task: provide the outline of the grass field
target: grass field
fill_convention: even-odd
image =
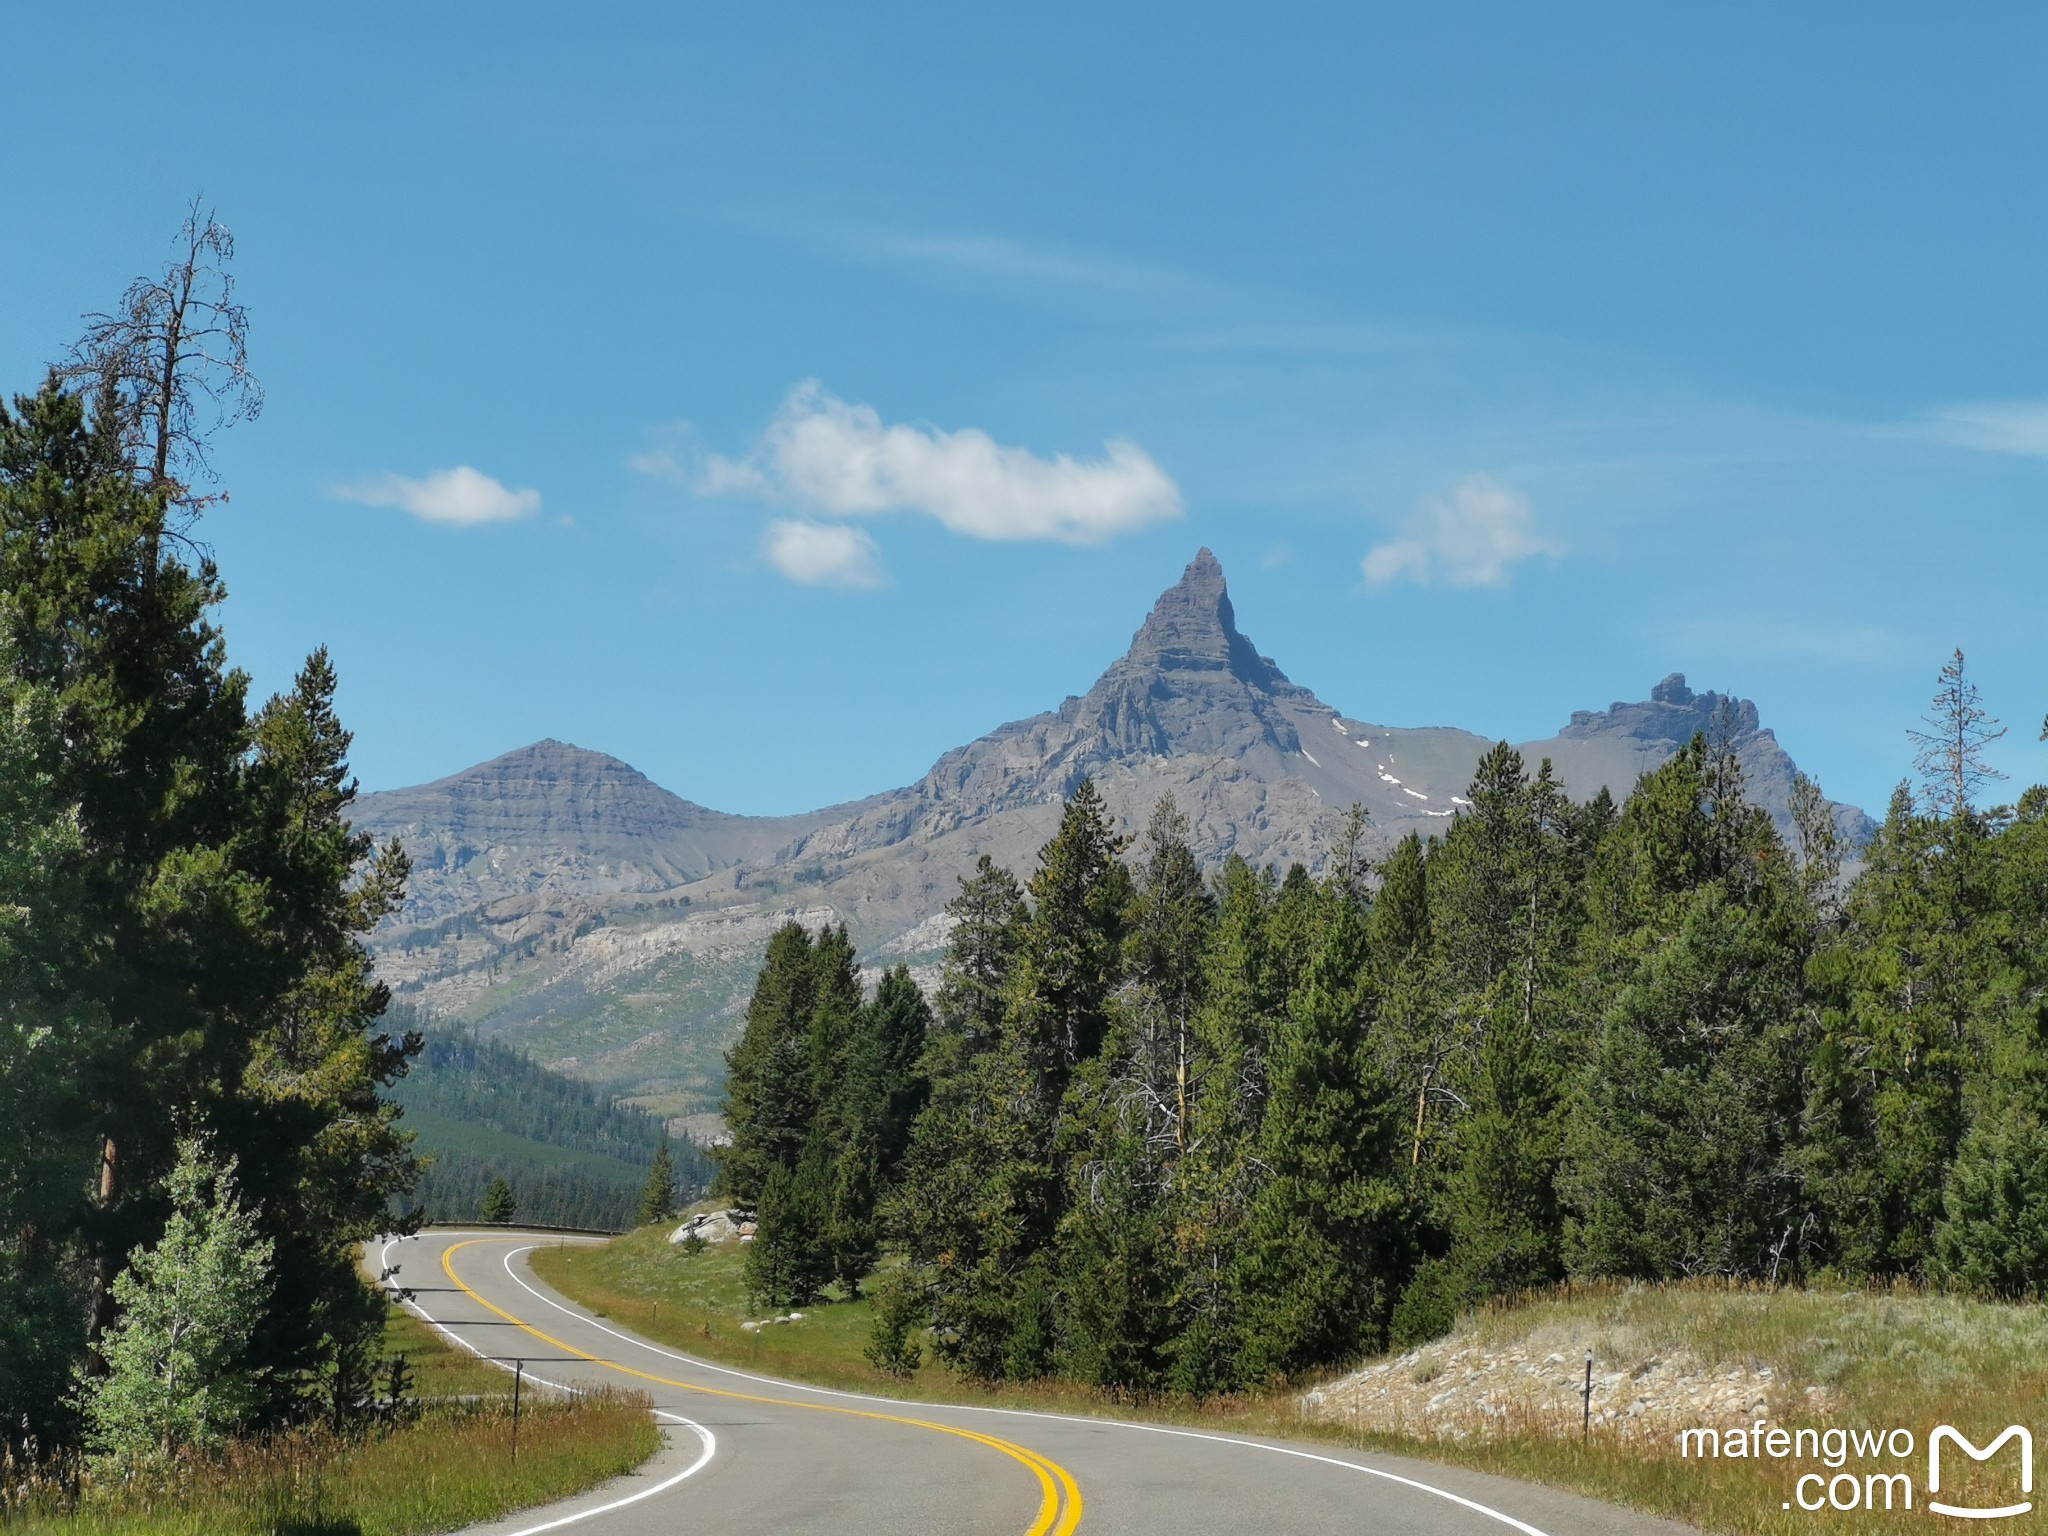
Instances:
[[[1295,1391],[1216,1401],[1127,1400],[1060,1383],[982,1390],[929,1363],[907,1381],[886,1376],[863,1360],[872,1311],[867,1300],[828,1300],[795,1321],[750,1328],[738,1243],[688,1253],[667,1243],[665,1228],[641,1230],[607,1244],[535,1251],[535,1270],[567,1295],[645,1335],[713,1360],[822,1384],[897,1396],[1139,1416],[1245,1432],[1317,1439],[1445,1461],[1570,1489],[1735,1536],[1785,1536],[1794,1531],[1861,1536],[1925,1518],[1928,1432],[1950,1423],[1981,1446],[2010,1423],[2048,1427],[2048,1314],[2038,1308],[1896,1292],[1757,1291],[1697,1286],[1598,1286],[1481,1310],[1433,1349],[1520,1350],[1579,1361],[1590,1347],[1605,1370],[1683,1356],[1706,1370],[1768,1367],[1779,1386],[1770,1399],[1773,1425],[1912,1432],[1913,1453],[1846,1460],[1681,1457],[1674,1437],[1637,1438],[1623,1426],[1599,1426],[1583,1441],[1575,1424],[1504,1414],[1493,1433],[1456,1439],[1308,1413]],[[1983,1468],[1953,1453],[1944,1460],[1941,1498],[1956,1504],[2000,1505],[2015,1497],[2011,1448]],[[1799,1476],[1849,1477],[1881,1507],[1850,1512],[1796,1507]],[[1900,1472],[1912,1477],[1913,1512],[1882,1508],[1883,1488],[1866,1477]],[[1825,1487],[1808,1484],[1805,1499],[1825,1501]],[[1696,1422],[1732,1428],[1712,1415]]]
[[[660,1437],[642,1399],[630,1393],[563,1400],[550,1393],[526,1393],[514,1453],[508,1380],[503,1373],[450,1346],[408,1314],[394,1313],[387,1330],[386,1351],[405,1351],[421,1398],[471,1398],[426,1404],[416,1419],[362,1441],[348,1442],[314,1431],[239,1445],[218,1461],[184,1463],[166,1476],[115,1487],[87,1487],[75,1501],[35,1484],[13,1486],[0,1506],[0,1527],[11,1536],[377,1536],[413,1536],[447,1530],[557,1500],[630,1471],[659,1449]]]

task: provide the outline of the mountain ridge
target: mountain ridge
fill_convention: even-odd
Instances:
[[[1472,768],[1494,739],[1450,727],[1387,727],[1343,714],[1294,682],[1239,629],[1221,565],[1205,547],[1152,606],[1125,651],[1081,694],[945,752],[911,785],[794,816],[751,817],[712,810],[666,790],[618,759],[549,738],[425,785],[361,796],[354,819],[380,837],[397,836],[415,859],[415,899],[374,937],[381,973],[408,1002],[521,1042],[543,1060],[677,1114],[705,1107],[721,1070],[716,1048],[735,1025],[765,936],[782,920],[845,921],[866,955],[931,964],[945,945],[944,906],[981,853],[1025,874],[1076,784],[1092,777],[1125,830],[1141,828],[1160,795],[1171,793],[1190,819],[1194,849],[1211,864],[1234,852],[1260,863],[1320,862],[1350,804],[1368,809],[1371,842],[1381,852],[1409,831],[1437,834],[1461,806]],[[1753,796],[1788,831],[1795,766],[1750,700],[1691,687],[1672,672],[1643,699],[1575,713],[1557,735],[1519,745],[1530,765],[1547,756],[1574,799],[1607,787],[1619,798],[1700,730],[1725,737],[1744,766]],[[1859,845],[1873,825],[1859,809],[1837,807],[1841,835]]]

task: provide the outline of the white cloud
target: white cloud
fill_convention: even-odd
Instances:
[[[1993,452],[2048,458],[2048,400],[2023,400],[1957,405],[1936,412],[1928,423],[1935,437],[1960,446]]]
[[[1444,494],[1425,498],[1406,521],[1401,537],[1374,547],[1361,562],[1366,579],[1380,585],[1405,577],[1425,586],[1437,581],[1456,586],[1499,586],[1507,583],[1512,565],[1535,556],[1558,554],[1558,546],[1536,532],[1530,502],[1524,494],[1483,474],[1461,478]]]
[[[338,497],[367,505],[397,507],[426,521],[461,526],[471,526],[518,520],[534,515],[541,508],[541,493],[533,489],[512,490],[497,480],[467,465],[414,478],[391,474],[334,489]]]
[[[700,462],[696,488],[703,495],[739,495],[794,507],[811,516],[854,517],[901,511],[924,512],[952,531],[987,540],[1042,540],[1088,545],[1183,513],[1182,496],[1172,479],[1136,443],[1111,439],[1099,459],[1041,458],[1026,449],[1001,445],[978,428],[949,432],[929,426],[884,424],[873,407],[845,403],[810,381],[791,392],[754,450],[742,460],[707,454]]]
[[[788,579],[805,585],[867,589],[881,584],[883,578],[875,542],[865,531],[844,525],[779,519],[769,525],[764,541],[764,551],[771,564]]]

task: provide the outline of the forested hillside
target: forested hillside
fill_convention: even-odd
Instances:
[[[519,1219],[543,1224],[618,1229],[632,1226],[663,1129],[659,1119],[546,1069],[505,1044],[478,1039],[458,1027],[429,1026],[421,1055],[393,1093],[427,1163],[414,1196],[431,1222],[478,1220],[490,1184],[502,1177],[514,1191]],[[684,1204],[699,1197],[710,1181],[710,1161],[693,1143],[672,1146],[678,1197]]]
[[[1230,861],[1206,879],[1170,799],[1128,864],[1093,784],[1083,781],[1027,884],[988,859],[961,888],[944,979],[928,1016],[896,972],[864,1003],[845,932],[788,929],[772,944],[731,1069],[726,1187],[761,1206],[751,1281],[775,1302],[804,1301],[832,1278],[857,1282],[885,1242],[902,1250],[880,1307],[874,1359],[908,1368],[923,1324],[941,1358],[976,1378],[1072,1377],[1110,1387],[1217,1391],[1294,1377],[1389,1340],[1428,1337],[1472,1300],[1571,1277],[1910,1280],[2015,1296],[2048,1289],[2048,788],[1987,809],[1983,746],[1996,733],[1957,655],[1944,671],[1915,766],[1845,890],[1834,814],[1810,780],[1795,785],[1792,843],[1746,795],[1741,761],[1703,735],[1641,780],[1627,802],[1571,803],[1552,773],[1503,743],[1487,754],[1441,837],[1411,835],[1368,864],[1357,811],[1323,877]]]

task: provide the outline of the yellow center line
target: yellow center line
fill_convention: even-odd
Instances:
[[[486,1299],[460,1278],[452,1265],[455,1251],[485,1243],[504,1243],[511,1239],[469,1239],[444,1249],[442,1266],[449,1279],[472,1300],[529,1335],[571,1355],[631,1377],[710,1396],[862,1418],[918,1427],[968,1440],[1001,1452],[1029,1469],[1040,1484],[1042,1496],[1037,1515],[1024,1536],[1071,1536],[1082,1520],[1083,1500],[1074,1479],[1064,1468],[1032,1450],[1009,1441],[943,1423],[866,1410],[771,1397],[706,1386],[655,1375],[585,1351],[549,1335]]]

